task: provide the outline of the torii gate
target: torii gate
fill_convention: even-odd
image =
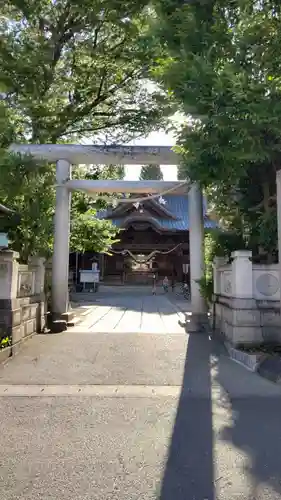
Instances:
[[[107,165],[111,164],[136,165],[152,164],[165,165],[176,165],[180,162],[177,154],[168,146],[155,147],[139,146],[113,146],[59,145],[46,144],[44,145],[12,145],[10,150],[16,153],[32,155],[34,158],[56,163],[56,201],[54,225],[54,246],[52,272],[52,303],[53,313],[58,317],[62,317],[67,313],[68,305],[69,243],[71,190],[81,190],[90,193],[136,193],[157,194],[172,188],[183,187],[181,181],[118,181],[108,180],[104,181],[80,180],[71,180],[72,164],[94,164]],[[189,198],[189,219],[191,294],[191,300],[192,314],[196,316],[205,314],[205,304],[200,292],[198,281],[204,274],[204,237],[202,193],[197,184],[186,185],[185,189]]]

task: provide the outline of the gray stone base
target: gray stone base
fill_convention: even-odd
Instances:
[[[258,353],[249,353],[233,348],[231,344],[225,341],[225,345],[229,355],[232,360],[242,365],[251,371],[257,371],[258,368],[260,363],[265,356],[264,354]]]
[[[27,297],[10,300],[0,300],[0,330],[1,336],[7,335],[12,337],[12,344],[15,344],[24,338],[34,333],[38,333],[43,331],[45,327],[45,307],[44,296],[39,295],[37,296]]]
[[[67,325],[66,321],[60,320],[55,320],[51,322],[50,333],[60,333],[67,330]]]
[[[66,330],[68,326],[69,327],[74,325],[74,322],[75,314],[72,310],[62,314],[56,313],[50,313],[48,316],[48,328],[51,334],[52,333],[59,333]]]
[[[61,320],[66,321],[68,327],[69,326],[73,326],[73,321],[75,317],[75,314],[72,310],[65,313],[62,315],[61,316]]]
[[[220,296],[214,296],[214,319],[213,326],[214,330],[221,333],[227,341],[236,347],[258,347],[265,344],[271,344],[277,346],[281,346],[281,327],[280,304],[270,301],[257,301],[253,299],[242,299]]]
[[[263,343],[260,314],[256,306],[256,302],[251,299],[235,299],[216,295],[214,305],[214,326],[215,330],[221,332],[228,342],[229,341],[234,347],[245,346],[257,346]]]
[[[263,352],[259,352],[251,353],[239,350],[234,348],[227,342],[225,342],[226,348],[231,359],[237,363],[243,366],[250,371],[255,372],[262,377],[274,383],[281,384],[281,356],[277,354],[268,354]]]
[[[65,321],[66,324],[71,323],[75,316],[75,313],[71,310],[69,311],[61,314],[59,313],[51,313],[52,322],[53,321]]]

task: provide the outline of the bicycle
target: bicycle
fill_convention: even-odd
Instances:
[[[191,296],[189,285],[186,283],[185,282],[182,286],[182,293],[184,297],[186,300],[190,300]]]

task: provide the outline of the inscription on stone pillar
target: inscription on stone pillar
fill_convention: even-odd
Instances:
[[[0,263],[0,278],[1,278],[5,277],[8,272],[8,264],[6,263]]]
[[[256,281],[256,286],[259,293],[265,296],[269,297],[276,294],[279,289],[279,282],[276,276],[270,273],[266,273],[259,276]]]

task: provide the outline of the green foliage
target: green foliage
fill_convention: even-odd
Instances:
[[[148,32],[149,9],[147,0],[137,2],[126,0],[121,2],[98,0],[58,0],[54,2],[43,0],[8,0],[0,6],[0,149],[0,199],[22,217],[19,223],[14,220],[9,232],[11,246],[20,253],[21,259],[26,261],[29,255],[37,254],[49,257],[53,246],[53,231],[55,166],[36,163],[30,158],[8,155],[5,151],[11,142],[55,143],[73,141],[88,137],[107,142],[121,138],[123,143],[139,134],[146,134],[161,123],[170,109],[170,103],[165,92],[160,92],[146,83],[152,64],[162,51],[157,42]],[[106,202],[100,198],[96,200],[84,193],[73,193],[71,213],[71,245],[73,251],[87,249],[106,252],[114,240],[117,232],[109,222],[92,219],[93,210],[106,206]],[[90,169],[74,168],[74,175],[92,179],[124,178],[124,167],[111,165],[102,169],[94,166]]]
[[[213,290],[213,278],[211,277],[204,276],[200,279],[196,281],[199,285],[200,292],[206,303],[210,306],[212,302]]]
[[[91,137],[102,131],[104,140],[122,138],[122,143],[140,133],[146,133],[157,126],[169,108],[165,93],[157,91],[150,85],[145,85],[151,64],[162,50],[148,32],[149,9],[147,0],[137,2],[130,0],[119,2],[115,0],[59,0],[55,1],[37,0],[8,0],[0,6],[0,93],[8,110],[13,110],[13,118],[19,130],[24,130],[24,137],[32,142],[55,142]]]
[[[48,258],[52,255],[53,241],[53,222],[55,202],[55,166],[42,163],[36,163],[31,157],[9,154],[3,151],[0,155],[0,201],[13,210],[19,217],[14,217],[9,221],[8,234],[11,246],[14,250],[19,252],[22,261],[26,262],[31,255],[40,255]],[[101,221],[93,218],[95,212],[88,213],[91,206],[91,198],[84,193],[78,192],[73,194],[73,199],[71,211],[71,247],[73,251],[100,251],[104,252],[114,243],[117,230],[109,221]],[[101,175],[122,174],[122,170],[111,167]],[[99,168],[93,170],[88,175],[99,176]],[[83,169],[77,169],[76,176],[83,176]]]
[[[0,350],[10,346],[11,344],[11,337],[7,336],[3,337],[0,341]]]
[[[209,305],[210,303],[211,305],[213,292],[213,262],[215,257],[225,257],[226,260],[230,259],[231,253],[236,250],[245,248],[244,240],[239,234],[218,230],[213,230],[205,234],[205,275],[198,281],[201,294]]]
[[[155,165],[151,164],[152,165],[148,165],[142,166],[139,179],[142,180],[163,180],[163,174],[159,165]]]
[[[4,102],[1,101],[1,91],[0,94],[0,150],[5,148],[10,145],[10,143],[14,141],[17,136],[18,132],[20,136],[19,130],[16,130],[16,126],[13,120],[13,113]]]
[[[112,224],[110,221],[99,220],[95,218],[95,210],[89,210],[84,213],[78,214],[71,224],[71,232],[70,245],[72,249],[82,253],[94,251],[97,252],[108,252],[111,246],[119,240],[115,238],[118,231]]]
[[[0,198],[2,203],[7,206],[20,216],[20,222],[17,217],[12,219],[8,234],[13,250],[18,251],[22,260],[27,261],[28,257],[32,255],[43,255],[48,256],[51,254],[53,241],[53,228],[54,198],[55,194],[54,187],[54,167],[43,163],[37,164],[31,157],[8,154],[2,151],[0,154]]]
[[[97,180],[104,180],[109,179],[114,180],[123,179],[125,174],[124,167],[123,165],[93,166],[80,166],[73,169],[72,177],[76,179]],[[79,191],[72,192],[72,200],[71,207],[72,217],[75,217],[75,213],[84,213],[90,208],[98,210],[106,208],[112,202],[113,196],[103,193],[95,194],[91,195],[87,193]]]
[[[161,59],[154,71],[155,78],[168,89],[189,119],[183,128],[177,146],[183,156],[180,177],[197,181],[207,190],[212,207],[225,229],[236,233],[256,252],[264,251],[271,260],[276,252],[276,195],[275,180],[276,170],[281,167],[281,141],[280,137],[281,109],[281,78],[280,67],[281,17],[280,2],[251,0],[230,3],[223,0],[215,0],[211,2],[180,2],[176,0],[160,0],[155,2],[158,19],[155,23],[154,32],[167,52],[167,57]]]

